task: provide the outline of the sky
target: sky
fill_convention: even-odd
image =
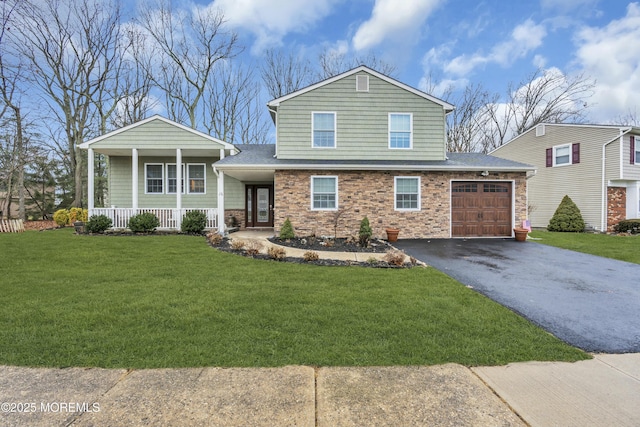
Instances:
[[[616,0],[359,0],[197,0],[201,4],[220,8],[246,48],[242,55],[244,60],[258,64],[267,48],[273,48],[296,52],[316,64],[320,52],[326,49],[335,49],[345,53],[363,56],[370,52],[396,67],[395,79],[439,97],[444,88],[451,85],[457,88],[479,83],[492,92],[504,94],[510,82],[516,86],[539,68],[556,70],[568,76],[581,74],[596,81],[594,92],[588,101],[588,123],[612,123],[625,114],[640,115],[640,3]]]

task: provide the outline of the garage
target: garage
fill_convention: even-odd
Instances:
[[[512,182],[473,181],[451,183],[451,225],[452,237],[503,237],[512,235]]]

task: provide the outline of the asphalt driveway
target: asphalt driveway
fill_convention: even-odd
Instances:
[[[457,280],[518,313],[569,344],[590,352],[620,353],[640,352],[640,265],[590,255],[557,248],[533,242],[516,242],[512,239],[448,239],[414,240],[399,240],[395,246],[412,256],[444,272]]]

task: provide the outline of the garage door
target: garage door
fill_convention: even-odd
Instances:
[[[512,229],[511,207],[512,201],[512,183],[494,182],[473,181],[471,182],[452,182],[452,237],[483,237],[512,236]]]

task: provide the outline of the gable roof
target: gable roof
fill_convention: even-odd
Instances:
[[[272,108],[277,108],[280,103],[311,91],[318,88],[363,71],[391,84],[442,106],[446,113],[453,111],[455,107],[451,104],[396,80],[390,77],[380,73],[366,66],[363,65],[324,80],[301,89],[291,93],[272,100],[267,105]]]
[[[140,127],[154,121],[159,121],[171,126],[175,127],[192,134],[198,137],[203,138],[217,144],[222,145],[224,149],[235,150],[234,145],[216,138],[192,128],[186,126],[158,115],[154,115],[150,117],[110,132],[80,144],[78,147],[82,149],[89,149],[92,145],[126,132],[132,129]]]
[[[618,130],[623,135],[630,133],[636,135],[640,135],[640,127],[621,125],[610,125],[588,124],[562,123],[539,123],[518,135],[496,148],[489,152],[490,155],[526,135],[536,130],[540,126],[570,127],[579,128],[608,129]],[[621,135],[616,135],[613,140],[617,139]]]

